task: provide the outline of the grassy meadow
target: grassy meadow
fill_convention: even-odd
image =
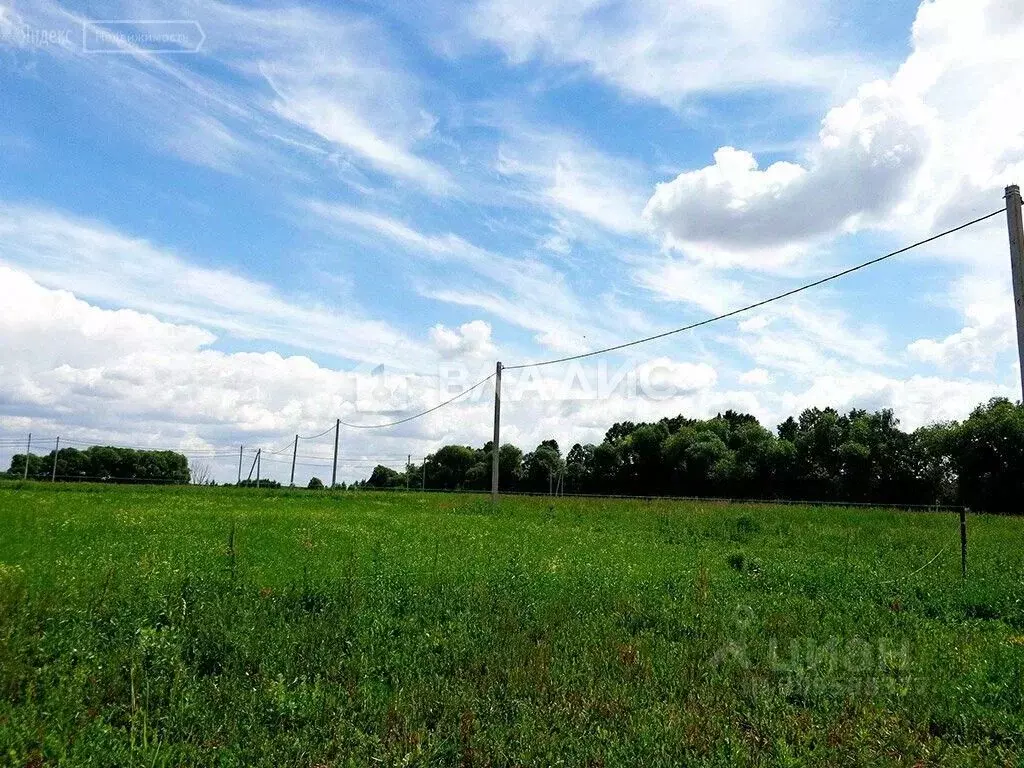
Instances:
[[[483,496],[28,484],[0,485],[0,762],[16,766],[450,766],[1019,765],[1024,758],[1024,519],[971,516],[969,579],[961,579],[958,516],[865,509],[557,498],[504,498],[495,511]]]

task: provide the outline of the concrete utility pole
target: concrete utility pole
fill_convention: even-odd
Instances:
[[[421,490],[426,491],[426,457],[424,457],[422,467],[422,483]]]
[[[295,465],[296,465],[297,448],[299,437],[297,433],[295,437],[293,449],[293,457],[291,466],[290,485],[294,486]]]
[[[497,504],[499,491],[499,459],[500,437],[500,414],[502,365],[500,361],[496,363],[495,386],[494,417],[494,425],[492,451],[492,503]]]
[[[256,486],[257,490],[260,486],[261,462],[261,453],[262,449],[258,449],[256,457]]]
[[[410,488],[411,459],[411,454],[407,454],[406,477],[406,490],[408,491]]]
[[[243,453],[244,445],[240,445],[239,455],[238,474],[238,482],[240,485],[241,479],[241,472],[243,460]]]
[[[1016,318],[1016,327],[1021,378],[1022,398],[1024,398],[1024,267],[1021,262],[1024,258],[1024,223],[1022,223],[1022,200],[1019,185],[1012,185],[1005,188],[1006,211],[1010,250],[1011,268]]]
[[[51,482],[55,482],[56,478],[57,459],[59,452],[59,445],[60,437],[58,436],[55,441],[54,458],[52,470]]]
[[[26,457],[24,469],[23,479],[27,480],[29,468],[29,464],[31,453],[31,439],[32,435],[29,432],[27,443]]]
[[[336,419],[336,424],[334,445],[334,454],[332,472],[331,489],[335,488],[336,482],[337,463],[340,425],[340,419]]]

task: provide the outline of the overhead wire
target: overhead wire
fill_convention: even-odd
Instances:
[[[798,287],[725,313],[674,329],[636,340],[584,353],[542,361],[514,365],[502,366],[503,370],[512,370],[551,365],[595,356],[624,349],[687,331],[738,315],[764,306],[840,278],[932,242],[998,215],[1007,211],[1005,207],[891,252]]]
[[[1006,206],[997,210],[880,256],[767,298],[721,314],[677,328],[639,339],[575,355],[541,361],[502,366],[505,371],[545,366],[587,358],[628,348],[691,330],[745,313],[851,274],[942,238],[994,217],[1006,211]],[[382,429],[410,422],[423,417],[459,400],[494,378],[493,373],[458,394],[426,410],[393,421],[375,424],[358,424],[340,420],[336,423],[354,429]],[[148,446],[118,446],[138,450],[173,450],[191,458],[213,459],[235,457],[234,449],[212,448],[181,449],[165,449]],[[293,448],[293,460],[299,458],[293,438],[273,451],[263,451],[264,455],[275,456]],[[0,448],[15,449],[27,444],[26,440],[13,437],[0,437]],[[70,438],[61,438],[62,444],[95,446],[100,443]],[[300,440],[314,440],[327,434],[334,428],[333,424],[317,434],[309,436],[297,435]],[[39,445],[53,441],[55,437],[39,435],[32,439]],[[329,457],[302,455],[302,459],[322,459],[326,462]],[[322,466],[304,462],[300,466]],[[363,457],[361,461],[372,461],[371,457]],[[253,453],[256,449],[250,448],[246,453]]]
[[[379,424],[367,425],[355,424],[344,421],[340,421],[341,424],[349,428],[362,429],[376,429],[394,426],[412,421],[442,408],[454,402],[467,395],[495,377],[494,372],[472,386],[453,397],[431,408],[416,414],[395,421]]]

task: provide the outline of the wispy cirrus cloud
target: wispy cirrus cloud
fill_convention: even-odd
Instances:
[[[420,101],[418,79],[404,69],[376,21],[356,14],[294,6],[270,9],[216,2],[149,3],[143,15],[135,4],[119,3],[102,10],[104,18],[189,18],[199,23],[207,36],[198,55],[168,58],[123,40],[123,56],[88,55],[81,50],[81,29],[89,15],[51,0],[34,0],[20,4],[4,18],[7,28],[67,29],[66,44],[19,50],[22,57],[45,57],[64,66],[68,77],[79,79],[84,89],[100,89],[106,98],[118,98],[120,109],[141,118],[146,130],[139,137],[190,162],[230,172],[247,166],[278,167],[292,162],[291,152],[306,147],[306,159],[322,163],[324,153],[340,153],[367,172],[398,180],[433,194],[451,191],[455,183],[444,168],[419,154],[417,145],[431,134],[435,121]],[[170,111],[182,121],[171,128],[164,119]],[[232,161],[244,153],[244,163]],[[8,35],[9,48],[17,38]]]
[[[647,173],[641,163],[607,155],[589,146],[582,140],[568,136],[558,130],[526,125],[521,120],[506,124],[508,137],[498,146],[496,169],[504,178],[522,185],[520,193],[525,200],[543,209],[551,211],[555,217],[567,217],[581,220],[589,226],[620,235],[640,235],[645,228],[641,215],[645,199]]]
[[[310,199],[304,205],[328,228],[344,225],[353,225],[371,234],[384,237],[402,246],[410,255],[432,261],[440,268],[436,277],[430,274],[419,279],[416,289],[424,296],[456,305],[481,309],[508,322],[537,333],[535,340],[540,344],[565,349],[566,339],[574,337],[579,340],[573,348],[578,351],[584,333],[571,330],[586,326],[592,319],[562,273],[540,260],[527,256],[516,258],[492,252],[451,233],[426,234],[392,217],[340,204]],[[451,273],[457,274],[460,278],[453,283]]]
[[[49,209],[0,204],[0,262],[23,270],[44,286],[68,289],[83,297],[229,333],[236,338],[261,340],[325,353],[356,361],[388,362],[405,365],[422,357],[421,347],[397,329],[348,309],[311,305],[306,301],[289,300],[269,285],[226,269],[214,269],[195,265],[173,251],[121,232],[99,222],[82,219]]]
[[[629,94],[654,99],[675,107],[686,97],[698,94],[761,88],[810,88],[829,92],[846,82],[848,88],[866,79],[871,69],[855,54],[827,50],[813,42],[828,18],[826,2],[793,4],[782,0],[754,0],[740,4],[729,0],[681,0],[668,4],[654,0],[557,0],[526,9],[511,0],[479,0],[464,21],[469,34],[500,47],[514,64],[538,59],[546,63],[579,68]]]

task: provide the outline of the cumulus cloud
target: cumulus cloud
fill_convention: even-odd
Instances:
[[[732,249],[756,249],[810,239],[885,217],[905,195],[927,152],[929,137],[924,128],[923,107],[904,97],[883,81],[863,86],[855,98],[833,110],[825,117],[817,145],[805,163],[777,162],[762,170],[752,153],[725,146],[714,153],[715,164],[695,171],[684,172],[669,182],[658,184],[644,211],[645,218],[677,244],[711,244]]]
[[[219,481],[232,480],[237,472],[237,445],[264,447],[263,475],[286,481],[290,467],[289,454],[293,433],[315,434],[329,427],[337,416],[354,423],[378,423],[434,406],[490,372],[490,360],[447,379],[416,375],[396,378],[369,365],[345,371],[328,368],[302,356],[283,357],[275,353],[225,352],[212,348],[214,334],[194,324],[167,322],[138,311],[101,309],[65,291],[47,289],[20,271],[0,266],[0,302],[13,311],[0,313],[0,335],[6,352],[0,360],[0,430],[8,435],[34,432],[41,450],[47,450],[58,433],[66,444],[109,443],[179,449],[212,466]],[[768,369],[754,369],[742,377],[743,389],[722,389],[712,364],[661,357],[637,365],[581,364],[507,372],[502,437],[527,449],[551,436],[567,447],[578,441],[599,441],[612,422],[650,420],[681,414],[705,418],[730,408],[753,413],[769,426],[810,406],[893,407],[907,428],[947,418],[962,418],[979,402],[1010,390],[984,382],[914,376],[906,380],[879,374],[817,375],[803,388],[776,392],[762,387]],[[367,476],[376,462],[401,468],[409,452],[417,459],[447,442],[481,445],[491,436],[491,389],[483,386],[458,403],[391,430],[343,430],[340,475],[347,480]],[[301,443],[297,480],[329,476],[333,433]],[[483,338],[483,329],[467,322],[458,335]]]
[[[704,245],[749,254],[747,265],[756,268],[762,263],[764,248],[805,243],[867,226],[880,226],[909,231],[929,231],[935,221],[989,211],[1010,178],[1024,170],[1024,108],[1013,94],[1016,80],[1004,73],[1024,69],[1024,23],[1012,0],[936,0],[922,3],[913,27],[912,52],[890,79],[863,84],[855,97],[826,113],[817,140],[797,162],[777,162],[763,168],[753,154],[741,148],[722,147],[715,153],[713,165],[680,173],[675,179],[658,185],[645,208],[645,218],[672,243],[687,248]]]
[[[0,302],[13,310],[0,314],[0,335],[6,352],[0,360],[0,431],[64,436],[66,444],[109,443],[204,451],[220,480],[233,478],[237,469],[237,444],[265,448],[264,476],[287,478],[288,453],[294,433],[315,434],[330,426],[336,417],[357,424],[380,423],[435,406],[491,372],[490,359],[449,376],[395,375],[368,364],[348,370],[331,369],[303,356],[284,357],[272,352],[226,352],[212,348],[216,336],[195,324],[168,322],[138,311],[102,309],[63,290],[50,290],[19,270],[0,266]],[[582,370],[510,371],[506,383],[505,437],[529,447],[548,437],[572,438],[580,413],[591,440],[619,414],[651,416],[710,412],[720,403],[744,403],[743,395],[715,393],[716,371],[706,363],[679,362],[664,356],[639,366],[613,370],[606,389]],[[483,386],[457,402],[416,421],[386,430],[345,430],[342,439],[342,477],[365,477],[375,462],[401,466],[407,453],[418,457],[449,441],[481,445],[490,437],[492,389]],[[329,472],[332,435],[300,444],[299,477]],[[459,337],[484,342],[487,325],[475,321],[457,328]]]
[[[475,320],[464,324],[454,329],[449,328],[442,324],[435,325],[430,331],[430,338],[433,345],[443,358],[447,359],[470,358],[494,358],[495,348],[491,338],[491,328],[489,324],[481,320]]]
[[[638,383],[640,391],[655,399],[661,394],[674,396],[711,388],[717,383],[717,373],[711,365],[703,363],[678,362],[666,357],[660,357],[637,366]]]
[[[6,353],[0,359],[0,429],[31,431],[81,440],[173,448],[215,447],[229,450],[240,443],[271,449],[294,433],[313,434],[332,424],[336,417],[355,423],[378,423],[431,407],[464,389],[465,381],[422,375],[391,375],[366,364],[347,370],[329,369],[304,356],[283,357],[275,352],[224,352],[211,347],[217,337],[195,324],[166,322],[143,312],[97,308],[67,291],[45,288],[22,271],[0,266],[0,303],[12,310],[0,313],[0,336]],[[395,455],[397,440],[400,450],[422,452],[447,439],[478,439],[487,432],[490,406],[489,394],[481,388],[453,406],[399,428],[352,438],[344,448],[345,458]],[[303,454],[321,461],[331,453],[324,440],[303,443]],[[482,372],[469,370],[466,379]]]

